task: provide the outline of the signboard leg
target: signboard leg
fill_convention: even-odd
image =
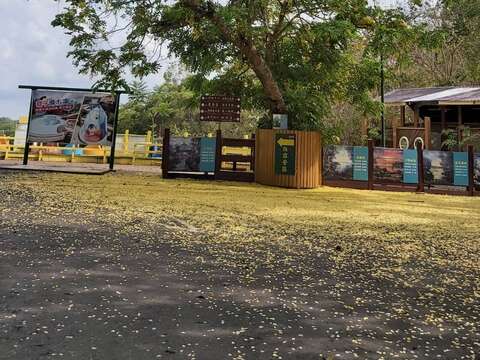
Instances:
[[[115,155],[116,142],[118,123],[119,104],[120,102],[120,94],[116,92],[115,97],[115,108],[114,123],[112,140],[110,157],[109,162],[109,169],[112,170],[114,169]]]
[[[169,158],[169,154],[170,134],[170,129],[166,128],[164,131],[163,143],[162,148],[162,177],[165,179],[169,178],[168,177],[168,170],[169,164],[168,166]]]
[[[215,176],[217,177],[219,174],[221,170],[221,166],[222,146],[222,137],[221,130],[217,130],[216,135],[216,147],[215,166]]]
[[[418,183],[417,192],[424,192],[425,190],[425,177],[424,166],[423,149],[420,145],[417,149],[417,157],[418,165],[417,163],[418,169]]]
[[[23,165],[27,165],[28,164],[29,150],[29,145],[30,147],[29,140],[29,132],[33,109],[33,88],[32,91],[31,98],[30,102],[29,115],[27,126],[25,143],[23,161]]]
[[[474,192],[475,188],[474,179],[475,166],[474,159],[474,149],[473,145],[468,145],[468,184],[469,182],[468,189],[468,195],[470,196],[474,196]]]
[[[370,139],[368,141],[368,190],[373,190],[373,185],[374,165],[374,140]]]

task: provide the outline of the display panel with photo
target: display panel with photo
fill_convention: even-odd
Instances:
[[[453,152],[433,151],[426,150],[424,153],[424,175],[425,183],[429,185],[454,185],[454,177]]]
[[[353,180],[353,147],[349,146],[335,146],[327,146],[324,151],[324,178],[327,180]]]
[[[374,176],[375,180],[382,182],[391,183],[402,183],[404,177],[403,175],[404,159],[403,151],[398,149],[375,148],[374,153]]]
[[[114,99],[111,95],[101,96],[97,96],[89,95],[84,97],[76,125],[73,135],[72,141],[74,144],[97,145],[111,145],[113,134],[113,128],[115,112],[115,104]]]
[[[169,171],[178,172],[200,172],[201,150],[200,138],[185,138],[173,137],[170,138],[169,151],[169,158],[168,165]]]

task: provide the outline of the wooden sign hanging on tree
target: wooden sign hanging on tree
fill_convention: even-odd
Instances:
[[[205,95],[201,97],[200,116],[200,121],[223,122],[240,122],[241,106],[241,101],[240,97],[230,96],[213,96]]]

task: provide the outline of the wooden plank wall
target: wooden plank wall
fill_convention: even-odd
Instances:
[[[289,188],[306,189],[319,187],[322,183],[322,151],[321,136],[319,132],[314,132],[283,130],[268,130],[258,129],[256,135],[256,160],[255,181],[261,184]],[[296,153],[295,176],[279,175],[275,175],[275,133],[292,134],[296,134]]]

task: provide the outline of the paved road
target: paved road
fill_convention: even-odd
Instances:
[[[249,262],[230,267],[221,266],[206,249],[207,245],[184,246],[185,238],[177,242],[176,237],[201,237],[197,229],[171,218],[149,220],[150,215],[110,222],[108,217],[92,208],[80,213],[59,205],[60,210],[52,208],[48,193],[43,198],[7,185],[0,189],[2,198],[0,228],[0,360],[62,358],[70,359],[278,359],[339,359],[478,359],[480,336],[477,324],[467,323],[480,314],[478,308],[456,302],[422,296],[423,288],[403,287],[393,282],[378,282],[361,269],[344,269],[339,272],[326,254],[307,253],[298,261],[309,262],[315,272],[301,276],[259,266],[252,282],[244,281]],[[467,319],[464,328],[456,328],[444,318],[444,325],[427,327],[422,320],[430,309],[440,306],[446,306],[454,317]],[[342,252],[341,247],[330,251]]]

